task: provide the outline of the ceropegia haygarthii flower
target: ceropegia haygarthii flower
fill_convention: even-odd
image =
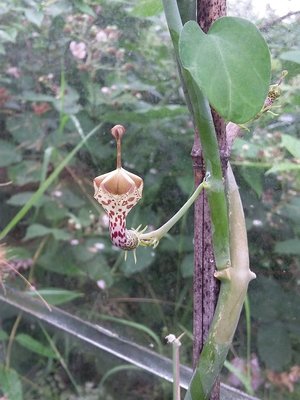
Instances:
[[[160,240],[184,214],[196,199],[203,188],[209,186],[206,179],[198,186],[193,194],[175,215],[160,228],[150,232],[144,233],[147,227],[142,230],[140,228],[128,230],[126,227],[126,218],[131,209],[135,206],[142,196],[143,184],[142,178],[122,168],[121,159],[121,139],[125,132],[125,128],[121,125],[117,125],[112,128],[111,132],[117,143],[117,166],[115,170],[99,176],[94,179],[94,185],[95,191],[94,198],[101,204],[108,216],[110,236],[114,245],[124,250],[133,250],[140,245],[156,247]]]
[[[117,168],[113,171],[99,176],[94,179],[94,184],[95,192],[94,197],[102,206],[106,212],[109,218],[109,227],[111,240],[115,246],[125,250],[132,250],[138,246],[138,239],[135,230],[126,230],[126,218],[131,209],[134,207],[142,196],[143,184],[142,178],[122,168],[121,161],[121,139],[125,132],[125,128],[121,125],[117,125],[112,128],[111,133],[115,137],[117,144]]]

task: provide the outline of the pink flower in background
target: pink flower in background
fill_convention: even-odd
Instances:
[[[108,37],[107,33],[103,30],[100,30],[96,35],[96,41],[99,42],[106,42],[108,41]]]
[[[70,50],[75,58],[82,59],[84,59],[85,58],[87,53],[86,44],[83,42],[78,42],[72,41],[70,44]]]
[[[18,67],[9,67],[8,69],[7,67],[6,73],[11,76],[12,76],[16,79],[19,79],[21,75],[20,71]]]

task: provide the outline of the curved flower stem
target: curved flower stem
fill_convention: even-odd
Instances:
[[[213,244],[217,269],[221,270],[227,268],[230,264],[229,235],[227,205],[223,182],[223,178],[218,144],[213,120],[209,104],[207,100],[203,95],[199,87],[196,85],[188,71],[180,67],[180,73],[188,105],[193,117],[195,126],[199,134],[207,172],[211,173],[211,189],[208,194],[208,200],[211,214],[213,238]],[[180,66],[178,47],[179,38],[182,27],[181,19],[176,0],[163,0],[164,9],[177,60]]]
[[[163,236],[170,230],[187,211],[190,206],[192,205],[199,195],[204,188],[209,188],[210,184],[205,179],[196,189],[189,199],[187,201],[174,216],[163,225],[159,228],[153,231],[147,233],[143,233],[143,231],[137,233],[139,240],[139,245],[149,246],[153,245],[155,247]]]

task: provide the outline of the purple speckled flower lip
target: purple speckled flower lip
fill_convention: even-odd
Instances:
[[[135,206],[142,196],[143,184],[143,179],[121,167],[121,139],[125,132],[125,128],[121,125],[117,125],[112,128],[111,133],[115,137],[117,144],[117,168],[113,171],[99,176],[94,179],[94,185],[95,191],[94,198],[101,204],[108,216],[109,220],[109,229],[111,239],[114,245],[124,250],[132,250],[138,246],[138,239],[134,232],[126,229],[126,218],[131,209]]]

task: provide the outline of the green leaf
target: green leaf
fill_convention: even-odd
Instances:
[[[56,289],[50,288],[48,289],[39,289],[38,292],[45,300],[48,303],[52,305],[59,305],[64,304],[71,301],[75,299],[83,296],[83,294],[78,292],[62,289]],[[25,295],[29,295],[33,297],[37,297],[37,294],[33,291],[27,291]]]
[[[74,0],[74,5],[78,10],[84,14],[91,15],[89,16],[95,17],[97,16],[91,7],[82,0]]]
[[[7,42],[15,43],[17,34],[17,31],[12,29],[13,30],[6,29],[8,30],[4,30],[0,29],[0,42],[4,43]]]
[[[127,256],[127,260],[122,264],[122,270],[125,275],[129,276],[135,273],[143,271],[145,269],[151,265],[154,260],[155,256],[155,252],[146,248],[144,248],[138,247],[136,250],[136,254],[137,262],[135,262],[132,252],[128,252]]]
[[[191,277],[193,276],[194,266],[194,257],[193,253],[190,253],[185,256],[182,262],[180,267],[181,273],[184,279],[185,278]]]
[[[21,161],[21,156],[18,149],[12,144],[7,142],[3,140],[0,140],[0,167],[5,167],[18,162]]]
[[[295,50],[291,51],[288,51],[281,54],[280,57],[283,61],[284,60],[300,64],[300,50]]]
[[[56,201],[52,200],[54,201],[48,201],[43,204],[43,212],[45,217],[49,222],[54,223],[60,220],[65,219],[68,213],[68,210]]]
[[[51,234],[52,234],[55,239],[58,240],[67,240],[71,239],[71,235],[67,232],[66,232],[61,229],[53,228],[49,228],[40,224],[31,224],[27,229],[26,236],[25,234],[24,240],[29,240],[34,238],[41,237]]]
[[[131,122],[146,123],[153,120],[164,119],[173,119],[179,117],[183,115],[187,115],[187,109],[185,106],[169,105],[167,106],[156,106],[146,107],[141,110],[126,112],[119,111],[117,112],[108,112],[104,114],[102,119],[105,121],[113,121],[117,119],[121,120],[124,122]]]
[[[148,17],[153,16],[160,13],[163,9],[163,5],[161,0],[138,0],[136,5],[131,12],[132,15],[139,17]]]
[[[288,333],[283,323],[279,321],[275,321],[272,323],[264,324],[260,325],[258,329],[257,338],[258,352],[261,359],[266,365],[266,367],[275,370],[281,370],[290,363],[292,350],[290,341]]]
[[[78,267],[72,253],[72,246],[66,245],[68,243],[51,241],[48,244],[47,250],[43,252],[41,256],[38,261],[38,265],[49,271],[59,274],[69,276],[82,276],[83,272],[82,269],[82,264],[79,264],[81,267]],[[52,261],[55,260],[55,262]]]
[[[293,239],[290,239],[276,243],[275,248],[275,252],[281,254],[300,255],[300,239],[295,239],[297,238]]]
[[[287,161],[283,161],[273,166],[273,167],[266,171],[266,175],[268,175],[272,173],[274,173],[286,171],[291,171],[296,170],[294,171],[300,170],[300,165],[292,162]]]
[[[57,1],[47,1],[44,7],[46,13],[51,16],[54,17],[64,14],[68,14],[71,15],[73,11],[72,8],[72,3],[68,0],[61,0]]]
[[[21,192],[23,193],[18,193],[14,195],[7,200],[7,204],[9,204],[15,206],[22,206],[27,203],[27,202],[32,196],[34,192]],[[44,196],[39,199],[39,201],[34,205],[37,207],[39,206],[46,201],[46,197]]]
[[[278,320],[281,316],[281,311],[280,307],[285,297],[284,293],[279,283],[275,279],[271,278],[267,278],[263,276],[259,276],[256,280],[254,280],[250,287],[249,294],[251,305],[251,313],[254,318],[261,322],[265,323],[269,321],[274,321]]]
[[[249,185],[256,193],[259,198],[262,195],[263,187],[262,173],[260,170],[253,168],[241,168],[241,174],[245,180]]]
[[[67,188],[64,188],[62,191],[61,195],[59,198],[59,202],[66,206],[70,208],[77,208],[82,207],[85,203],[82,197],[79,196],[74,193],[74,192]]]
[[[19,378],[19,376],[15,370],[6,367],[2,365],[0,367],[0,386],[3,393],[8,399],[15,400],[23,400],[22,387],[21,382]]]
[[[30,336],[26,334],[18,334],[15,339],[16,340],[18,344],[35,353],[48,358],[55,358],[57,357],[53,350],[49,347],[34,339]]]
[[[7,119],[7,127],[13,137],[18,143],[22,143],[22,146],[28,146],[32,147],[33,143],[38,142],[41,138],[41,132],[44,132],[45,128],[45,121],[41,118],[28,112],[23,114],[11,117]]]
[[[286,134],[282,134],[281,137],[281,142],[284,147],[289,151],[292,156],[299,159],[300,161],[300,140],[290,135]]]
[[[41,26],[44,18],[44,14],[41,12],[34,9],[28,9],[25,9],[24,13],[27,20],[32,23],[39,27]]]
[[[111,268],[107,265],[106,258],[101,254],[97,254],[93,259],[85,262],[83,268],[82,266],[82,271],[86,273],[90,278],[96,281],[101,280],[105,282],[106,287],[110,287],[113,283],[113,276],[111,270]]]
[[[9,167],[8,171],[9,179],[13,181],[15,185],[19,185],[22,186],[28,183],[39,182],[41,174],[41,165],[39,162],[28,160],[23,160],[17,164]]]
[[[32,255],[28,249],[24,247],[9,247],[7,253],[9,259],[22,259],[22,260],[31,258],[32,256]]]
[[[0,329],[0,339],[1,341],[6,340],[9,338],[8,334],[2,329]]]
[[[271,66],[269,49],[262,35],[252,23],[244,19],[231,17],[223,17],[214,22],[207,35],[202,31],[196,22],[190,21],[184,25],[179,42],[179,51],[182,64],[191,74],[193,78],[211,104],[225,120],[241,123],[247,122],[261,110],[268,92],[270,80]]]

